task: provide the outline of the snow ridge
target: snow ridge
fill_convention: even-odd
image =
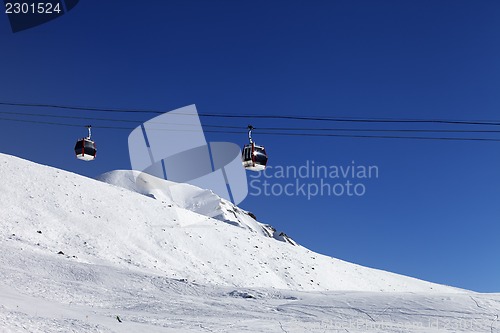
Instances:
[[[243,228],[274,239],[294,245],[298,245],[289,237],[284,232],[279,231],[267,224],[259,223],[251,212],[245,211],[226,200],[220,197],[211,191],[187,184],[179,184],[152,176],[148,174],[129,170],[118,170],[109,172],[97,177],[97,180],[130,190],[172,205],[176,207],[189,210],[196,213],[210,217],[229,224]]]

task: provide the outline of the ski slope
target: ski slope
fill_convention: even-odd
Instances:
[[[130,171],[113,171],[95,180],[0,153],[0,171],[3,177],[0,187],[0,332],[342,332],[441,332],[452,324],[454,332],[500,332],[495,315],[500,314],[500,294],[479,294],[357,265],[315,253],[301,246],[268,225],[257,222],[247,213],[209,191],[183,184],[176,184],[149,176],[141,176],[136,183],[137,173]]]

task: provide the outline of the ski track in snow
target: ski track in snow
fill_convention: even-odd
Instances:
[[[189,185],[176,184],[146,176],[136,183],[131,171],[114,171],[99,178],[113,185],[5,155],[0,155],[0,170],[4,178],[0,186],[0,332],[305,332],[500,332],[500,294],[480,294],[364,267],[321,255],[302,247],[286,236],[255,220],[242,210],[212,193]]]

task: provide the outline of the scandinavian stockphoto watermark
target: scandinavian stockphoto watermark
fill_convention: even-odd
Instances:
[[[354,161],[343,164],[322,165],[318,164],[313,160],[311,161],[307,160],[299,165],[272,165],[267,167],[264,171],[250,175],[249,188],[249,195],[254,196],[298,196],[305,197],[309,200],[315,197],[322,196],[339,197],[343,196],[352,197],[359,197],[364,196],[367,192],[368,181],[379,178],[379,167],[376,165],[366,165],[358,164]]]
[[[129,153],[132,169],[140,172],[135,174],[136,186],[152,186],[145,175],[150,175],[174,182],[161,184],[164,188],[169,183],[167,190],[172,198],[176,196],[176,184],[187,183],[205,189],[209,189],[221,197],[237,204],[243,201],[248,194],[254,196],[298,196],[310,199],[320,196],[341,197],[360,197],[366,195],[369,181],[380,178],[378,165],[359,164],[354,161],[329,165],[322,165],[312,160],[308,160],[298,165],[268,165],[264,171],[248,173],[248,178],[241,161],[241,151],[238,145],[230,142],[207,142],[195,105],[191,105],[165,113],[147,121],[132,131],[128,139]]]

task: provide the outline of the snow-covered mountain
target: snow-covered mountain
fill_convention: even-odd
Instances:
[[[100,178],[128,188],[122,188],[67,172],[4,155],[0,159],[0,172],[6,176],[0,185],[2,195],[0,201],[3,224],[0,233],[11,245],[22,244],[24,250],[34,251],[55,256],[61,251],[70,261],[142,269],[169,277],[219,285],[254,287],[268,287],[296,290],[412,291],[439,291],[454,292],[458,290],[407,277],[356,265],[315,253],[301,246],[275,240],[267,235],[262,225],[243,212],[210,192],[187,185],[175,187],[175,201],[165,192],[165,180],[152,177],[141,178],[134,188],[132,173],[112,172]]]
[[[473,324],[491,333],[496,329],[495,315],[500,313],[500,295],[483,295],[357,265],[311,252],[266,224],[259,223],[248,213],[208,191],[184,184],[176,184],[149,176],[142,176],[135,182],[137,174],[130,171],[109,172],[96,180],[6,155],[0,155],[0,171],[3,177],[0,187],[0,332],[177,332],[198,331],[221,332],[401,332],[401,325],[413,322],[430,329],[412,328],[404,332],[438,332],[430,324],[455,318],[478,321]],[[356,320],[362,323],[393,323],[391,327],[375,330],[351,326]],[[351,325],[343,330],[332,330],[336,325]],[[468,327],[454,331],[473,332]]]

